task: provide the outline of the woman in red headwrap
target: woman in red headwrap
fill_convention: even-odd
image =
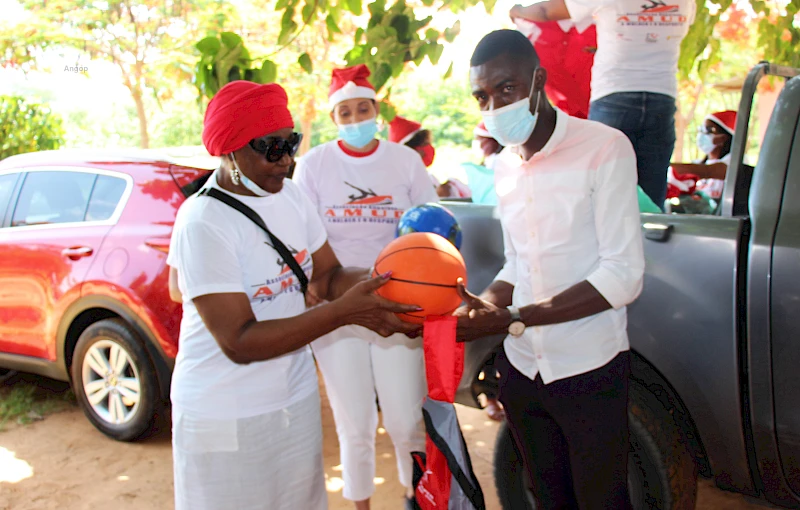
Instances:
[[[183,306],[179,349],[171,386],[175,499],[176,510],[312,510],[328,508],[323,467],[318,384],[309,342],[345,324],[357,324],[385,337],[398,332],[417,333],[391,312],[412,307],[391,303],[373,294],[386,281],[387,274],[370,280],[368,270],[343,268],[327,241],[326,231],[313,205],[293,183],[285,179],[302,136],[294,132],[285,91],[277,84],[261,85],[238,80],[223,87],[210,102],[204,120],[203,141],[210,154],[221,157],[221,163],[201,192],[185,201],[175,221],[168,262],[175,271]]]
[[[368,80],[369,70],[362,65],[351,68],[335,70],[329,94],[332,119],[339,128],[340,138],[313,149],[300,160],[293,179],[310,198],[323,222],[334,252],[345,265],[371,267],[380,252],[394,237],[399,218],[408,207],[439,200],[420,156],[409,147],[376,139],[377,127],[377,108],[374,89]],[[343,497],[356,503],[356,509],[369,508],[369,500],[375,489],[375,438],[378,420],[376,396],[380,403],[383,425],[395,445],[400,481],[413,495],[411,451],[423,451],[425,442],[421,405],[426,393],[421,341],[400,335],[384,339],[360,326],[346,326],[322,337],[311,345],[323,376],[336,423],[340,446],[344,482]]]

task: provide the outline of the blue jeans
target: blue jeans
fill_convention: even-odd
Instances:
[[[592,102],[590,106],[589,119],[597,121],[622,131],[630,140],[636,153],[639,185],[650,198],[663,209],[667,187],[667,173],[676,140],[674,118],[676,111],[675,99],[669,95],[647,92],[622,92],[608,95]]]

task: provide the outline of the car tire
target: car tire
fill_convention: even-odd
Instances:
[[[73,388],[77,401],[90,422],[99,430],[110,438],[121,441],[133,441],[148,433],[153,427],[159,410],[158,383],[156,372],[138,335],[121,319],[106,319],[92,324],[83,331],[76,345],[70,368]]]
[[[628,481],[633,510],[691,510],[695,508],[697,488],[697,466],[676,423],[654,395],[638,384],[631,382],[629,394],[629,413],[630,449],[628,466],[629,476]],[[535,510],[535,503],[526,484],[524,466],[507,425],[504,423],[499,429],[495,445],[494,468],[495,483],[501,507],[505,510]]]
[[[632,381],[629,390],[629,421],[631,452],[629,459],[629,487],[633,509],[694,510],[696,502],[698,467],[686,440],[673,416],[653,393],[641,385]]]
[[[1,368],[0,369],[0,383],[3,383],[17,374],[17,371],[9,369]]]
[[[534,510],[536,506],[531,493],[527,486],[523,462],[509,428],[505,421],[501,424],[496,437],[494,455],[494,480],[498,498],[503,510]]]

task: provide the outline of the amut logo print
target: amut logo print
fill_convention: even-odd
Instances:
[[[371,189],[363,189],[347,182],[343,183],[357,192],[347,195],[348,201],[341,205],[328,205],[323,215],[328,223],[387,223],[396,224],[402,215],[403,210],[393,206],[393,195],[380,195]]]
[[[300,285],[292,271],[289,265],[285,263],[283,259],[279,257],[276,262],[280,269],[280,273],[277,277],[252,286],[255,290],[252,296],[252,300],[270,301],[280,294],[286,292],[294,292],[300,290]],[[312,259],[308,250],[306,249],[299,251],[289,245],[287,247],[304,272],[308,273],[312,263]],[[273,245],[265,242],[269,246]]]
[[[682,25],[688,22],[688,16],[680,12],[681,6],[678,4],[668,4],[661,0],[648,0],[648,3],[640,5],[641,11],[622,13],[618,15],[617,21],[620,25],[633,26],[669,26]]]
[[[358,192],[358,194],[352,194],[348,196],[349,200],[348,204],[375,205],[392,205],[392,195],[378,195],[371,189],[365,190],[346,182],[344,183]]]

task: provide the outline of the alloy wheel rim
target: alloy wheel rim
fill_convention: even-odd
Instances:
[[[140,407],[141,382],[137,368],[127,350],[117,342],[107,338],[103,338],[92,345],[87,352],[82,365],[83,391],[93,412],[106,423],[114,425],[122,425],[132,420]]]

